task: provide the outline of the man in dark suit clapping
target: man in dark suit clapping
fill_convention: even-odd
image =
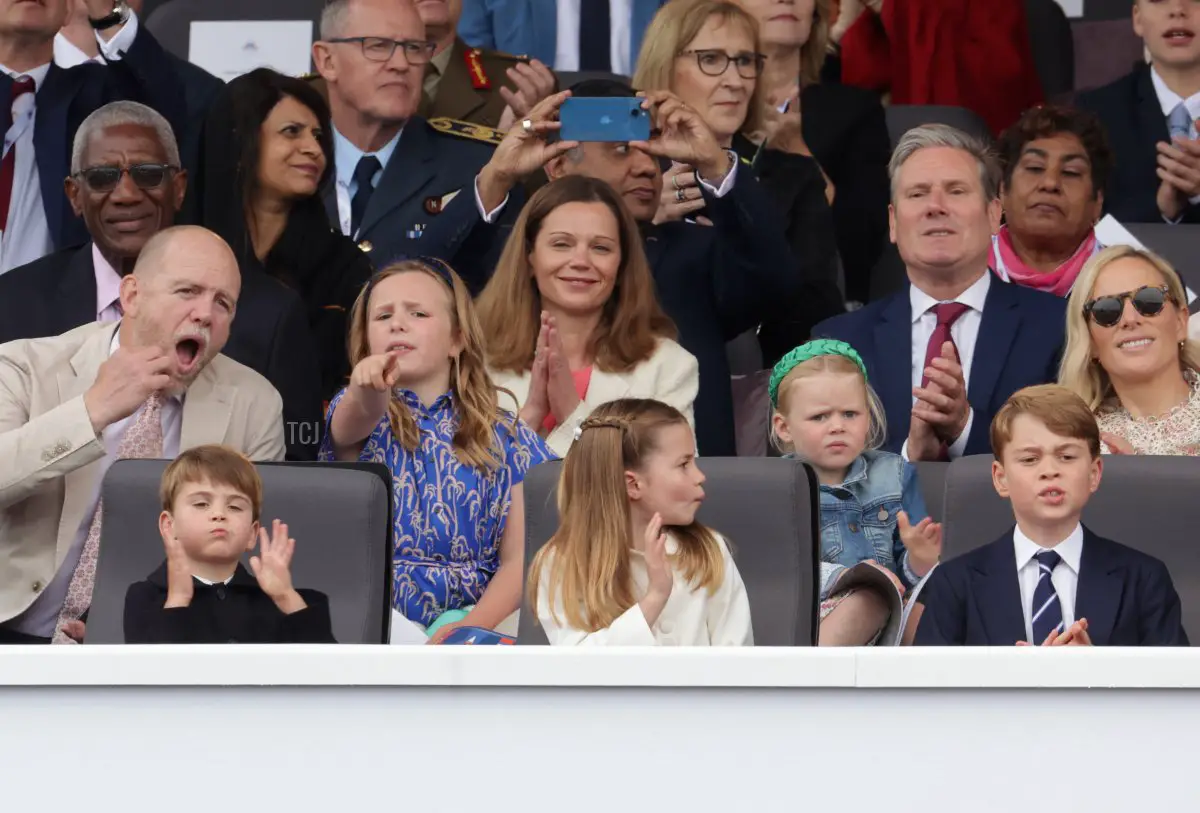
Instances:
[[[1066,306],[1060,297],[1001,281],[987,268],[992,236],[1000,227],[999,167],[978,139],[946,125],[926,125],[909,130],[896,146],[890,164],[892,202],[889,208],[891,237],[906,265],[910,285],[898,293],[817,325],[814,335],[847,341],[860,353],[867,366],[869,379],[885,406],[888,433],[885,448],[915,460],[938,460],[989,451],[988,429],[994,414],[1011,394],[1022,387],[1055,381],[1064,338]]]
[[[148,239],[173,224],[186,192],[187,174],[180,167],[179,149],[167,120],[153,110],[135,102],[114,102],[96,111],[81,124],[76,136],[66,191],[72,210],[85,222],[92,242],[59,251],[0,276],[0,342],[59,335],[88,322],[120,320],[119,288],[121,279],[130,273]],[[304,307],[297,295],[264,274],[243,274],[241,293],[225,354],[264,375],[283,397],[289,459],[314,459],[321,414],[319,379]]]

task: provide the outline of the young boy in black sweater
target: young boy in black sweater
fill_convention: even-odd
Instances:
[[[251,460],[225,445],[206,445],[183,452],[164,472],[160,489],[162,508],[159,525],[167,560],[144,581],[129,586],[123,615],[126,643],[334,643],[327,597],[318,591],[294,589],[289,569],[296,540],[289,538],[287,525],[275,519],[270,536],[259,524],[263,484]],[[250,560],[252,575],[238,562],[243,553],[254,548],[256,537],[261,549]]]

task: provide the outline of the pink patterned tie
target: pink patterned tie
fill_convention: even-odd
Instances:
[[[101,499],[97,504],[81,554],[69,584],[68,593],[58,619],[52,642],[56,644],[68,644],[76,642],[62,631],[66,622],[78,619],[90,606],[95,579],[102,520],[103,503]],[[153,393],[124,432],[117,453],[117,459],[137,459],[160,458],[163,453],[162,409],[164,397],[159,393]]]

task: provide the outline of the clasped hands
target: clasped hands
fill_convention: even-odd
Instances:
[[[933,358],[931,365],[924,368],[925,386],[915,387],[912,391],[917,400],[912,408],[907,452],[909,461],[928,461],[942,459],[942,447],[949,447],[959,439],[966,430],[971,414],[964,374],[953,343],[948,341],[942,345],[940,356]]]
[[[529,393],[520,411],[520,418],[533,429],[540,432],[547,417],[552,415],[557,425],[563,425],[581,402],[558,331],[555,318],[543,310],[531,374]]]

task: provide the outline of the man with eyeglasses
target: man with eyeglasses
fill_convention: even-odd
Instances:
[[[819,324],[813,334],[850,343],[865,361],[870,382],[884,405],[888,433],[884,448],[914,461],[950,460],[964,455],[992,453],[989,432],[994,415],[1012,394],[1023,387],[1055,382],[1065,337],[1065,304],[1062,297],[1000,280],[988,269],[992,236],[1000,229],[1000,167],[980,140],[949,126],[936,124],[913,128],[898,141],[889,166],[893,198],[889,208],[891,236],[906,267],[910,285],[902,291]]]
[[[66,195],[75,213],[83,219],[92,238],[91,242],[59,251],[0,276],[0,343],[60,335],[89,322],[116,322],[123,317],[119,296],[121,281],[132,272],[149,239],[173,225],[187,189],[187,172],[179,168],[179,148],[168,122],[158,113],[136,102],[114,102],[96,111],[81,124],[73,146],[72,175],[65,181]],[[264,274],[243,271],[240,298],[224,354],[263,375],[281,393],[288,428],[287,459],[314,461],[322,418],[319,372],[315,362],[315,343],[308,326],[306,308],[297,293]]]
[[[169,57],[147,32],[141,31],[138,18],[122,0],[86,0],[88,15],[105,63],[88,62],[65,70],[53,63],[55,36],[68,18],[68,0],[0,0],[0,118],[5,132],[0,172],[0,273],[32,261],[53,250],[87,239],[83,223],[74,216],[61,191],[61,179],[68,174],[71,136],[86,116],[108,101],[130,98],[144,102],[162,113],[181,132],[186,121],[185,90]]]
[[[323,10],[320,40],[313,45],[313,61],[327,85],[334,130],[335,183],[325,199],[333,224],[368,252],[376,268],[399,256],[420,253],[442,256],[447,251],[422,236],[437,224],[448,204],[461,193],[477,200],[473,179],[490,158],[502,135],[496,130],[451,119],[425,120],[417,115],[425,72],[437,46],[430,40],[412,0],[334,0]],[[460,231],[451,227],[447,233],[457,237]],[[496,213],[480,212],[490,220]]]

